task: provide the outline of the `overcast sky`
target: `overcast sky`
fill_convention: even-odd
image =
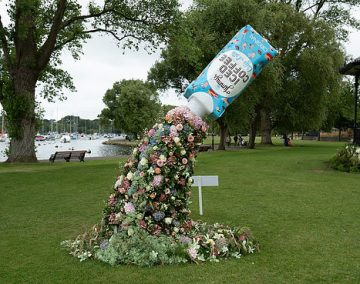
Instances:
[[[83,49],[84,54],[79,61],[74,61],[68,53],[63,52],[63,68],[69,72],[72,76],[77,90],[75,93],[68,92],[66,101],[56,101],[54,104],[40,99],[41,104],[45,111],[45,118],[59,119],[66,115],[76,115],[83,118],[94,119],[101,111],[105,106],[102,101],[102,98],[107,89],[111,88],[114,82],[124,79],[146,79],[148,70],[159,58],[160,52],[149,55],[144,51],[134,52],[127,50],[123,55],[123,49],[117,48],[113,39],[107,36],[95,36],[85,44]],[[344,46],[348,54],[355,58],[360,57],[360,31],[350,33],[349,41]],[[178,105],[185,104],[185,99],[179,99],[174,92],[170,91],[161,95],[161,101],[166,104]],[[4,1],[0,1],[0,11],[4,22],[6,22],[4,11]],[[360,15],[360,9],[354,11],[355,15]],[[183,0],[182,2],[189,3],[191,0]]]

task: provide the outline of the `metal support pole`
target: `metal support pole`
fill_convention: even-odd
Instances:
[[[212,151],[214,151],[214,137],[215,135],[214,130],[214,126],[212,123],[212,134],[211,132],[212,138]]]
[[[354,119],[353,136],[353,144],[355,144],[358,142],[359,138],[358,136],[357,138],[357,119],[358,101],[358,93],[359,75],[358,73],[355,77],[355,82],[354,99]]]
[[[199,195],[199,214],[202,215],[203,215],[203,211],[202,198],[202,191],[201,180],[200,178],[200,183],[198,187]]]
[[[214,136],[215,136],[214,132],[212,132],[212,151],[214,151]]]

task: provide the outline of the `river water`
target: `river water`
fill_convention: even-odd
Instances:
[[[114,145],[105,145],[101,143],[109,139],[105,138],[93,139],[95,140],[83,139],[71,140],[70,143],[62,143],[58,140],[52,141],[47,141],[35,142],[36,148],[36,153],[38,160],[48,160],[51,154],[53,154],[57,151],[78,150],[90,150],[92,153],[86,153],[85,158],[92,157],[108,157],[122,155],[127,155],[131,152],[131,148],[122,146]],[[5,161],[6,159],[5,151],[9,146],[9,142],[0,142],[0,161]]]

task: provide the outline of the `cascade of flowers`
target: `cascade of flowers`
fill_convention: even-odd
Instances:
[[[147,265],[192,261],[196,262],[208,260],[216,261],[221,257],[239,257],[243,254],[251,253],[259,249],[248,228],[230,227],[218,224],[209,225],[191,220],[189,209],[193,170],[197,151],[206,135],[207,125],[200,117],[195,115],[187,107],[178,107],[168,112],[163,122],[156,124],[148,131],[140,144],[135,148],[123,167],[122,172],[115,182],[114,191],[107,201],[104,211],[104,216],[101,224],[96,226],[88,233],[80,236],[74,241],[66,241],[62,244],[69,249],[71,254],[78,257],[82,260],[93,257],[112,264],[128,263]]]

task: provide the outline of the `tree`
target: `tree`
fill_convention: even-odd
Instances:
[[[344,33],[336,33],[334,23],[341,23],[334,13],[329,13],[334,9],[327,5],[322,6],[316,15],[312,14],[310,8],[304,12],[304,5],[312,1],[250,1],[246,3],[232,0],[220,1],[198,0],[192,10],[186,13],[179,27],[180,31],[171,37],[168,47],[162,54],[162,61],[157,62],[150,71],[149,78],[154,81],[160,89],[174,87],[180,90],[183,82],[193,80],[239,28],[248,23],[261,33],[277,48],[281,50],[281,55],[270,62],[266,68],[254,82],[229,109],[225,112],[220,128],[235,128],[241,115],[240,121],[248,120],[250,127],[250,147],[254,147],[255,137],[259,125],[261,125],[262,141],[271,145],[271,131],[274,127],[280,132],[300,131],[308,129],[319,128],[326,115],[328,98],[340,92],[341,77],[337,71],[343,62],[343,54],[340,47],[339,40],[343,38]],[[340,1],[332,1],[341,9]],[[335,26],[340,30],[345,31],[343,26]],[[350,21],[354,27],[357,22]],[[351,1],[352,6],[357,2]],[[296,3],[302,8],[296,7]]]
[[[346,41],[348,35],[348,31],[347,27],[360,28],[360,21],[356,18],[351,15],[351,11],[354,7],[358,7],[360,4],[359,0],[290,0],[268,0],[265,2],[274,3],[279,3],[289,5],[293,7],[297,12],[306,14],[309,19],[314,20],[321,20],[336,31],[337,38],[341,40]]]
[[[153,66],[148,75],[148,79],[153,82],[160,89],[175,88],[178,92],[182,91],[184,83],[194,80],[220,50],[240,28],[249,23],[255,26],[261,19],[261,6],[255,0],[243,1],[230,0],[224,1],[199,0],[194,2],[193,9],[185,13],[176,30],[170,38],[168,46],[161,54],[162,60],[158,62]],[[218,149],[225,149],[225,137],[228,132],[228,128],[233,122],[236,129],[235,122],[239,120],[244,122],[243,118],[248,116],[251,110],[243,113],[236,112],[234,105],[231,105],[222,118],[216,121],[219,125],[221,137]]]
[[[150,84],[142,82],[141,80],[122,80],[122,81],[114,83],[112,89],[107,90],[104,96],[103,100],[107,107],[108,108],[103,109],[100,117],[103,119],[113,120],[115,128],[120,131],[133,134],[135,138],[142,134],[145,128],[150,128],[159,117],[159,113],[161,113],[161,106],[159,102],[157,93]]]
[[[102,5],[98,5],[91,1],[88,5],[88,13],[82,15],[83,7],[76,0],[41,1],[37,0],[10,1],[8,12],[11,22],[8,26],[4,26],[0,15],[0,84],[1,88],[0,102],[7,114],[9,132],[11,140],[8,162],[32,162],[36,161],[34,145],[35,127],[35,89],[38,83],[44,83],[42,95],[50,100],[61,92],[63,88],[74,89],[70,75],[59,67],[61,60],[60,56],[63,49],[69,49],[75,59],[80,57],[82,44],[95,33],[100,33],[110,35],[125,48],[139,48],[141,42],[146,42],[146,47],[150,50],[160,42],[166,39],[169,28],[172,24],[177,14],[178,5],[176,0],[136,0],[132,1],[104,0]]]
[[[327,102],[327,110],[326,115],[321,127],[322,130],[329,131],[334,127],[339,130],[339,141],[341,138],[341,131],[346,130],[352,127],[353,123],[354,109],[354,85],[349,81],[346,80],[342,82],[340,92],[335,96],[328,98]],[[360,105],[359,108],[360,111]]]

